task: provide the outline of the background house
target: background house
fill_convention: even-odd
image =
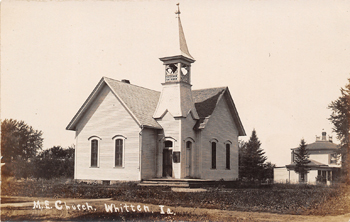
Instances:
[[[316,137],[316,141],[314,143],[308,144],[306,148],[308,151],[310,163],[307,165],[310,170],[308,174],[304,175],[305,182],[312,184],[319,182],[328,183],[329,185],[332,181],[336,181],[339,177],[341,165],[341,158],[339,152],[339,146],[333,143],[331,137],[327,138],[326,132],[322,132],[322,137]],[[302,182],[302,176],[298,174],[294,171],[295,165],[294,161],[295,159],[295,151],[299,148],[292,148],[291,155],[291,164],[281,167],[275,167],[274,172],[274,182],[283,183],[287,182],[292,183],[297,183]]]

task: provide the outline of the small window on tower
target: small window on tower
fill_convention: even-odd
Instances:
[[[177,70],[178,69],[177,64],[170,64],[166,66],[166,73],[170,75],[172,74],[176,74]]]
[[[181,64],[181,74],[183,75],[187,75],[189,71],[189,67],[185,64]]]

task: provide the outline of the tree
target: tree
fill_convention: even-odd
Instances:
[[[300,175],[300,180],[301,182],[305,182],[305,176],[309,171],[307,164],[311,162],[308,158],[309,158],[308,152],[306,148],[307,147],[306,143],[304,139],[302,139],[300,144],[298,148],[294,153],[295,157],[295,159],[294,161],[296,165],[294,171]]]
[[[75,147],[69,147],[66,149],[64,149],[60,146],[55,146],[51,148],[43,151],[34,159],[33,164],[34,172],[33,176],[37,178],[42,178],[47,179],[63,177],[74,178],[74,157]]]
[[[42,149],[42,144],[43,140],[41,131],[35,130],[31,126],[27,125],[24,121],[19,121],[11,119],[5,119],[1,124],[1,153],[4,158],[3,159],[6,164],[16,159],[27,160],[30,158],[35,157],[38,151]]]
[[[272,182],[274,178],[274,172],[275,164],[270,163],[272,162],[267,162],[265,163],[264,164],[263,179],[270,180],[268,181]]]
[[[248,142],[244,144],[241,145],[240,150],[240,159],[241,163],[240,168],[240,178],[245,178],[249,180],[261,180],[265,179],[264,176],[265,165],[264,164],[267,158],[264,155],[265,153],[261,147],[261,143],[258,138],[255,129],[254,129],[250,138]]]
[[[242,140],[240,140],[238,141],[239,157],[239,178],[241,178],[242,179],[244,175],[244,165],[243,163],[245,158],[246,152],[246,142]]]
[[[341,96],[330,104],[328,108],[332,110],[331,115],[329,119],[332,123],[334,125],[333,130],[337,135],[340,142],[340,149],[342,157],[342,173],[343,177],[348,184],[350,184],[350,145],[349,141],[350,121],[350,79],[348,79],[349,83],[344,87],[346,88],[341,88]]]

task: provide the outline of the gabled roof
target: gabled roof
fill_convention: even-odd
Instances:
[[[94,100],[97,96],[101,89],[106,85],[110,88],[113,93],[126,109],[138,124],[141,127],[148,127],[160,129],[162,128],[152,117],[153,114],[157,105],[160,94],[160,92],[148,89],[127,83],[119,81],[105,77],[103,77],[88,98],[80,109],[69,124],[66,129],[69,130],[75,130],[76,125]]]
[[[236,108],[230,93],[227,87],[220,87],[216,88],[212,88],[196,90],[192,90],[192,95],[195,105],[198,114],[200,118],[194,128],[197,129],[203,129],[206,125],[220,100],[223,98],[225,99],[228,105],[235,123],[237,127],[239,132],[239,136],[246,136],[245,131],[241,122]]]
[[[104,86],[108,86],[116,97],[139,125],[141,127],[149,127],[159,129],[163,129],[153,117],[160,96],[160,92],[115,80],[107,77],[103,77],[66,128],[68,130],[75,130],[76,126],[81,118],[96,98]],[[239,132],[239,136],[243,136],[246,135],[234,103],[227,87],[221,87],[217,88],[212,88],[196,90],[191,91],[196,110],[200,118],[194,128],[197,129],[201,129],[205,128],[206,124],[209,120],[217,105],[222,98],[226,99],[228,105]]]

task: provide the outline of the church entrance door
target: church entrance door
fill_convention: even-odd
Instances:
[[[164,142],[163,157],[163,177],[172,177],[172,171],[173,155],[172,151],[173,145],[173,141],[167,140]]]
[[[172,177],[172,151],[173,150],[167,148],[163,149],[163,177]]]

